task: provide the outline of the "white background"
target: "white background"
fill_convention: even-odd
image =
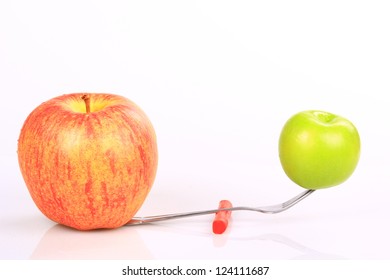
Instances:
[[[0,121],[1,127],[0,144],[0,259],[304,259],[386,259],[390,258],[389,157],[390,128],[388,115],[390,84],[390,6],[384,1],[70,1],[5,1],[0,2]],[[359,130],[362,143],[362,153],[358,167],[352,177],[342,185],[317,192],[287,212],[270,216],[247,212],[234,213],[228,232],[219,236],[213,235],[211,229],[212,215],[139,227],[125,227],[115,230],[80,232],[57,225],[45,218],[34,205],[25,186],[18,167],[16,149],[19,132],[27,115],[39,104],[55,96],[73,92],[107,92],[123,95],[137,103],[149,116],[157,132],[160,156],[158,174],[152,190],[138,215],[147,215],[215,208],[221,199],[229,199],[236,205],[260,206],[282,202],[304,190],[286,178],[279,162],[277,147],[280,130],[290,116],[302,110],[319,109],[339,114],[351,120]]]

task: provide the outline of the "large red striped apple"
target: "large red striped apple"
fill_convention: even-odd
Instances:
[[[22,175],[33,200],[42,213],[55,222],[82,230],[119,227],[127,223],[141,206],[150,190],[156,175],[158,156],[155,132],[147,116],[136,104],[121,96],[109,94],[91,94],[77,93],[59,96],[41,104],[27,118],[22,128],[18,143],[18,159]]]

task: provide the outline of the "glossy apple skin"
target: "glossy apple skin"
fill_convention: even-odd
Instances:
[[[42,213],[55,222],[81,230],[104,228],[117,228],[128,222],[142,205],[153,184],[157,169],[158,155],[155,131],[147,116],[136,104],[121,96],[110,94],[92,94],[77,93],[59,96],[41,104],[29,115],[22,127],[18,143],[18,159],[22,175],[33,200]],[[86,112],[85,96],[88,96],[90,103],[90,112]]]
[[[360,139],[359,134],[356,128],[351,122],[344,118],[324,111],[303,111],[291,117],[284,126],[281,132],[279,140],[279,153],[280,161],[285,172],[292,181],[304,188],[309,189],[320,189],[338,185],[345,181],[354,171],[359,160],[360,152]]]

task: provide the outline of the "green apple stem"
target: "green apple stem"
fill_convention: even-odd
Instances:
[[[82,97],[83,101],[84,100],[86,107],[86,113],[90,113],[90,96],[86,94],[85,93]]]

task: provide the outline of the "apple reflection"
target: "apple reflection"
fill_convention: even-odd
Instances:
[[[123,227],[116,229],[85,231],[80,231],[57,224],[49,229],[44,235],[31,255],[31,259],[56,259],[65,260],[69,259],[73,260],[92,259],[111,259],[115,260],[124,259],[153,259],[152,255],[137,231],[135,227]]]

